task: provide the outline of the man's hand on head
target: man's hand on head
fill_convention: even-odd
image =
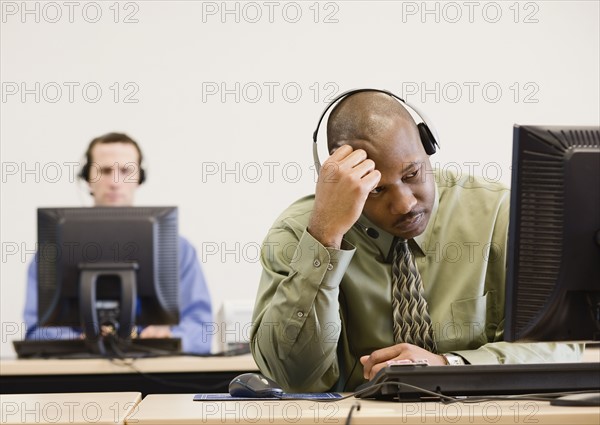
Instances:
[[[315,192],[315,204],[309,222],[308,230],[311,235],[325,246],[339,248],[344,235],[359,218],[369,194],[377,185],[381,177],[381,173],[375,169],[375,163],[367,157],[367,153],[361,149],[354,149],[348,145],[341,145],[325,162],[321,168]]]
[[[393,360],[409,360],[415,362],[421,360],[426,360],[429,365],[447,365],[444,356],[435,354],[415,345],[405,343],[402,343],[374,351],[371,355],[361,356],[360,361],[363,366],[363,376],[369,380],[373,379],[378,372],[383,368],[388,366],[387,362]]]

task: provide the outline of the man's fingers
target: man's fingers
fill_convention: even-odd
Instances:
[[[353,152],[353,148],[349,145],[345,144],[334,150],[330,156],[328,160],[336,161],[340,161],[342,160]]]
[[[371,368],[368,380],[372,380],[378,372],[382,369],[387,366],[387,363],[379,363]]]
[[[374,364],[388,361],[402,354],[404,344],[397,344],[392,346],[387,347],[374,351],[370,356],[370,361]]]
[[[373,364],[367,364],[363,363],[364,366],[363,375],[365,379],[371,380],[382,368],[387,366],[387,361],[385,362]],[[362,364],[362,359],[361,362]]]
[[[360,360],[364,367],[363,374],[366,379],[371,379],[381,368],[385,366],[387,361],[401,356],[403,349],[403,344],[396,344],[396,345],[383,348],[375,351],[368,356],[364,363]],[[379,171],[374,170],[374,173]]]
[[[371,191],[377,187],[380,181],[381,177],[381,173],[379,170],[373,169],[373,170],[365,175],[362,180],[367,188]]]
[[[361,163],[367,158],[367,153],[362,149],[354,149],[349,145],[343,145],[334,151],[331,155],[326,162],[337,163],[340,167],[344,167],[352,168]]]
[[[349,168],[353,168],[362,163],[367,159],[367,152],[361,149],[356,149],[358,150],[353,150],[350,154],[345,157],[340,165],[343,166],[348,166]]]
[[[365,159],[365,160],[359,163],[355,166],[354,167],[352,171],[357,174],[362,178],[363,177],[375,169],[375,164],[372,160],[368,159]]]

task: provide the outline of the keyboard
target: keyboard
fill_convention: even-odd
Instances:
[[[549,363],[545,364],[465,365],[457,366],[430,366],[422,364],[393,365],[380,370],[372,380],[358,387],[356,391],[366,390],[355,397],[359,398],[396,399],[403,401],[416,401],[430,396],[423,392],[396,382],[407,384],[437,393],[450,396],[480,396],[503,395],[600,390],[600,363]],[[377,386],[392,381],[393,383]]]
[[[12,342],[18,358],[106,358],[119,358],[121,353],[117,353],[111,350],[109,344],[106,345],[107,353],[103,355],[91,352],[84,340],[21,340]],[[181,354],[181,338],[145,338],[133,340],[131,344],[125,343],[120,343],[119,348],[128,357],[148,357],[168,355],[176,355]]]

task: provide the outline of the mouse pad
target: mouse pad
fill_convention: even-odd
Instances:
[[[193,401],[225,401],[248,400],[288,400],[292,399],[297,400],[312,400],[316,399],[323,400],[332,399],[332,400],[341,398],[343,396],[338,393],[285,393],[278,397],[246,398],[248,397],[233,397],[227,393],[207,393],[203,394],[195,394]]]

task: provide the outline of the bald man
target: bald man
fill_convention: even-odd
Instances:
[[[581,346],[565,344],[512,344],[503,342],[505,270],[509,211],[509,189],[499,184],[486,182],[472,176],[461,177],[445,172],[443,176],[433,170],[413,119],[400,103],[388,95],[375,92],[361,92],[344,98],[331,112],[327,128],[328,145],[331,155],[322,167],[314,195],[300,199],[282,213],[267,234],[261,258],[263,269],[254,312],[250,346],[261,371],[291,392],[350,391],[370,379],[391,360],[425,360],[431,365],[567,362],[580,360]],[[392,272],[393,250],[399,240],[406,240],[418,266],[436,347],[434,351],[394,339],[392,299]]]

